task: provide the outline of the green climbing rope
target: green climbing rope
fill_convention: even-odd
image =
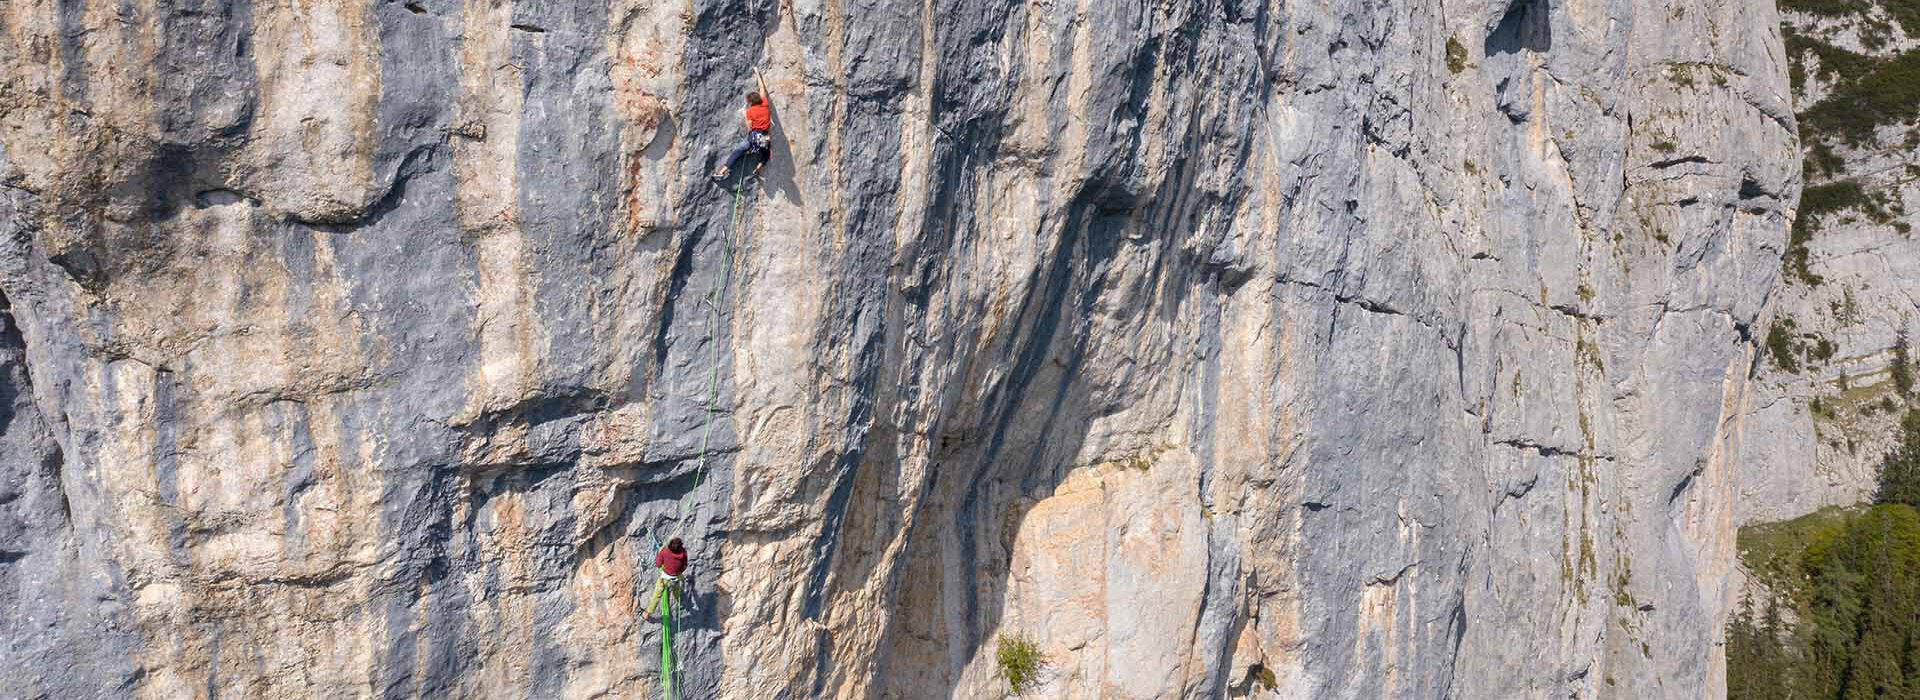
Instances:
[[[674,700],[675,695],[672,645],[673,619],[671,615],[673,594],[670,590],[666,595],[661,596],[657,612],[661,615],[663,630],[661,652],[660,676],[662,680],[663,700]]]
[[[734,238],[740,226],[742,188],[737,184],[734,189],[730,226],[723,247],[721,285],[703,300],[709,310],[710,358],[709,387],[705,406],[706,414],[699,460],[691,493],[700,486],[708,466],[714,415],[718,407],[719,338],[720,306],[726,303],[726,295],[730,287]],[[675,663],[672,640],[674,624],[679,611],[673,603],[679,594],[677,581],[666,583],[661,595],[648,603],[660,617],[662,624],[660,676],[664,700],[675,700]],[[683,532],[688,500],[683,497],[679,502],[673,525],[674,537]],[[660,544],[649,529],[649,537],[656,552]]]
[[[728,234],[723,247],[721,284],[718,289],[708,294],[706,301],[709,313],[710,375],[700,459],[691,493],[699,488],[708,465],[713,425],[712,417],[718,409],[719,336],[718,329],[720,320],[719,307],[726,303],[726,295],[730,287],[734,237],[740,225],[740,207],[742,196],[742,189],[737,183],[733,191],[733,201]],[[682,526],[686,513],[686,501],[683,497],[675,520],[676,535]]]

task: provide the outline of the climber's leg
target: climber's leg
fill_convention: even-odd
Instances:
[[[657,616],[666,614],[670,598],[677,597],[677,578],[661,573],[656,581],[656,585],[653,591],[647,598],[648,602],[643,612],[644,616],[651,622]]]
[[[771,160],[771,137],[767,132],[755,131],[749,134],[748,142],[751,146],[751,153],[757,157],[757,162],[750,177],[757,177]]]
[[[713,174],[713,179],[718,180],[726,178],[733,164],[737,162],[740,157],[754,148],[753,132],[749,132],[746,138],[733,149],[723,163]]]
[[[666,585],[666,578],[663,576],[656,579],[656,584],[652,591],[643,599],[645,602],[642,608],[643,617],[649,621],[655,621],[657,614],[657,610],[663,596]]]

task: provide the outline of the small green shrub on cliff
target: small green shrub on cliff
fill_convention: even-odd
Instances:
[[[1450,72],[1456,74],[1463,72],[1467,66],[1468,55],[1467,50],[1456,37],[1449,37],[1445,46],[1447,66]]]
[[[1835,417],[1833,410],[1826,403],[1821,397],[1815,396],[1809,400],[1809,411],[1815,418],[1831,418]]]
[[[1812,347],[1809,351],[1809,357],[1819,362],[1824,363],[1831,359],[1837,350],[1837,346],[1828,338],[1816,336]],[[1840,378],[1840,383],[1843,389],[1848,388],[1848,377],[1844,372]]]
[[[1049,661],[1046,655],[1030,637],[1017,633],[999,635],[996,656],[998,674],[1007,681],[1010,694],[1021,695],[1036,687],[1040,673],[1047,667]]]
[[[1809,180],[1817,178],[1844,174],[1846,162],[1830,145],[1820,142],[1813,142],[1808,146],[1806,155],[1803,161],[1803,175]]]
[[[1896,391],[1900,396],[1905,397],[1911,394],[1914,382],[1909,351],[1909,343],[1907,333],[1903,330],[1897,337],[1893,350],[1893,359],[1890,370],[1891,377],[1894,383]]]
[[[1782,317],[1770,326],[1766,341],[1768,355],[1775,367],[1789,373],[1798,374],[1802,367],[1798,356],[1799,344],[1795,334],[1795,324],[1791,318]]]

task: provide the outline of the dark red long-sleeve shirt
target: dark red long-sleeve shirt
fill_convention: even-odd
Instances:
[[[665,573],[670,576],[678,576],[687,568],[687,554],[683,551],[676,554],[667,547],[663,546],[656,555],[656,565]]]

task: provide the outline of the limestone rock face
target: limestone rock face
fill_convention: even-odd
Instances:
[[[1920,139],[1908,116],[1874,103],[1859,104],[1852,96],[1881,92],[1869,83],[1920,59],[1920,26],[1908,27],[1873,2],[1820,15],[1786,13],[1783,26],[1796,37],[1787,44],[1795,77],[1795,108],[1810,118],[1802,121],[1803,149],[1813,171],[1806,174],[1808,197],[1797,225],[1806,271],[1797,274],[1790,254],[1786,279],[1776,292],[1775,314],[1764,334],[1767,355],[1758,365],[1743,451],[1753,457],[1740,472],[1740,523],[1787,520],[1830,505],[1850,505],[1872,499],[1883,459],[1897,443],[1900,419],[1920,395],[1895,379],[1902,335],[1910,346],[1920,335],[1920,241],[1911,232],[1920,219],[1920,168],[1914,146]],[[1915,374],[1920,351],[1909,351],[1906,361],[1907,376]],[[1859,133],[1839,128],[1854,123],[1866,125]]]
[[[651,697],[661,693],[660,627],[639,619],[657,541],[680,535],[695,555],[673,644],[686,697],[996,697],[1007,687],[994,655],[1003,638],[1029,637],[1047,657],[1034,692],[1046,697],[1705,697],[1723,692],[1720,625],[1729,602],[1735,486],[1754,400],[1749,378],[1801,176],[1781,38],[1772,4],[1728,0],[772,3],[17,0],[0,9],[0,287],[8,302],[0,349],[0,697]],[[772,160],[757,183],[706,177],[742,133],[739,109],[761,75],[774,110]]]

